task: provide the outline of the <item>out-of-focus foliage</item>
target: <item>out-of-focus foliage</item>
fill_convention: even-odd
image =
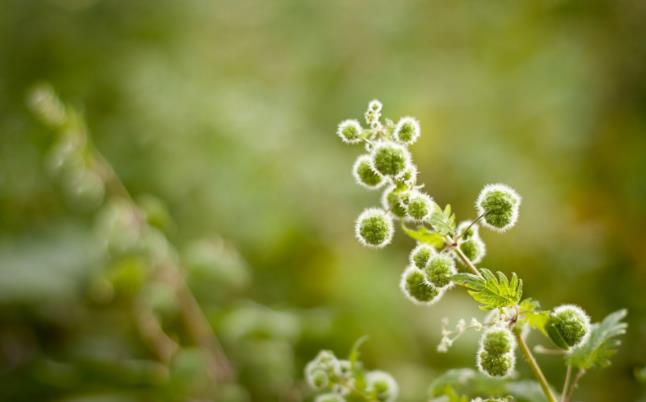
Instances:
[[[184,400],[209,386],[203,376],[204,352],[188,346],[168,367],[156,361],[137,334],[130,308],[133,294],[143,294],[169,329],[177,325],[168,289],[145,280],[145,266],[136,257],[109,264],[94,236],[100,215],[91,199],[78,203],[69,191],[80,188],[77,176],[62,181],[52,174],[54,134],[37,122],[26,107],[26,95],[36,82],[48,81],[86,117],[94,145],[107,157],[154,228],[165,233],[187,265],[189,283],[239,374],[241,387],[220,388],[216,394],[261,401],[298,400],[304,395],[302,368],[322,346],[342,354],[363,333],[372,337],[362,350],[367,365],[390,371],[400,384],[400,401],[419,400],[442,370],[474,365],[474,341],[459,341],[450,355],[436,354],[441,317],[483,313],[469,309],[467,296],[447,296],[441,310],[409,306],[396,284],[412,242],[398,235],[392,248],[378,252],[363,251],[353,240],[352,220],[374,197],[356,187],[349,173],[355,153],[338,145],[334,131],[339,120],[360,114],[369,99],[379,97],[393,116],[418,115],[423,134],[413,151],[424,181],[441,206],[449,201],[460,218],[473,213],[472,201],[484,183],[506,182],[523,194],[523,214],[512,236],[487,236],[488,254],[482,264],[519,273],[528,294],[542,301],[546,310],[563,301],[584,305],[594,321],[626,306],[630,328],[611,368],[586,375],[576,396],[585,401],[636,400],[644,394],[633,373],[644,367],[646,257],[644,253],[646,212],[646,35],[646,8],[637,1],[405,1],[223,1],[7,0],[0,11],[0,380],[0,400],[161,400]],[[538,356],[550,381],[563,377],[560,357]]]

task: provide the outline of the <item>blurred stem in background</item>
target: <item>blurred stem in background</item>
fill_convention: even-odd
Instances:
[[[91,189],[96,202],[103,203],[103,194],[111,201],[116,201],[126,206],[138,233],[163,236],[157,240],[166,248],[161,252],[153,247],[150,251],[150,260],[153,270],[151,277],[164,282],[171,286],[176,295],[182,321],[192,343],[209,352],[209,377],[220,383],[227,383],[235,381],[235,374],[232,366],[191,290],[186,282],[183,269],[174,257],[177,253],[162,233],[150,225],[142,212],[110,164],[92,144],[84,120],[74,108],[64,106],[50,86],[43,84],[38,86],[32,91],[29,99],[30,105],[44,123],[51,128],[56,130],[61,139],[59,143],[65,150],[65,155],[58,155],[60,165],[70,163],[65,158],[81,157],[76,163],[74,173],[86,178],[92,178],[91,184],[81,181],[76,189],[81,195]],[[146,301],[139,294],[133,307],[138,329],[142,338],[149,346],[160,361],[168,365],[181,346],[164,332],[162,325]]]

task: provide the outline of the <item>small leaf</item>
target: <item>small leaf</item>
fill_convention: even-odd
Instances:
[[[354,368],[359,360],[360,356],[360,349],[363,344],[367,341],[369,337],[366,334],[355,341],[352,348],[351,349],[348,358],[351,364],[351,367]]]
[[[426,227],[420,226],[416,230],[408,228],[405,224],[402,224],[402,230],[410,237],[420,243],[427,244],[432,246],[438,249],[443,247],[445,242],[443,236],[439,233],[428,230]]]
[[[617,349],[621,342],[617,337],[626,333],[627,324],[623,320],[628,312],[624,309],[615,312],[605,317],[603,321],[592,325],[591,333],[587,342],[571,351],[566,358],[567,362],[580,369],[587,370],[593,368],[603,368],[610,365],[610,359],[617,351]]]
[[[522,295],[522,281],[513,272],[511,281],[500,271],[496,275],[486,268],[480,270],[482,277],[471,274],[462,273],[454,275],[452,279],[456,284],[466,287],[473,299],[479,303],[482,310],[491,310],[496,308],[512,306],[518,304]]]

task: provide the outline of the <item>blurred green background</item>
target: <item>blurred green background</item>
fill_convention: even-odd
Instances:
[[[448,354],[437,354],[441,317],[481,317],[465,294],[455,291],[433,308],[413,307],[402,295],[397,284],[413,243],[398,232],[394,246],[377,251],[361,248],[353,237],[354,219],[363,208],[376,205],[380,196],[355,186],[349,170],[360,150],[341,144],[335,134],[336,124],[344,118],[361,118],[370,98],[381,99],[386,117],[418,116],[423,137],[412,149],[424,183],[439,204],[450,202],[461,220],[474,217],[473,202],[483,184],[504,181],[525,197],[518,225],[507,234],[482,233],[489,249],[484,266],[520,274],[525,280],[525,293],[542,301],[546,308],[565,302],[583,305],[595,321],[622,307],[629,308],[629,333],[611,368],[585,376],[576,399],[583,401],[627,401],[646,400],[632,372],[646,363],[646,37],[646,3],[632,0],[550,1],[381,1],[241,0],[231,1],[3,0],[0,11],[0,401],[108,401],[211,400],[225,392],[203,379],[203,350],[186,347],[169,367],[160,364],[138,338],[129,312],[133,293],[147,292],[166,301],[168,332],[174,332],[173,305],[132,268],[110,266],[94,239],[98,208],[71,200],[60,180],[48,173],[47,160],[55,135],[35,119],[25,103],[29,89],[38,82],[49,81],[63,98],[84,112],[93,140],[136,199],[163,212],[164,230],[187,264],[190,284],[238,371],[241,386],[229,392],[236,400],[293,401],[310,398],[302,383],[302,366],[323,347],[343,356],[360,335],[371,336],[363,350],[367,366],[391,371],[401,385],[401,401],[424,401],[429,382],[445,369],[474,366],[477,335],[462,338]],[[553,384],[560,386],[564,370],[558,357],[541,356],[540,361]],[[522,375],[530,375],[524,364],[518,364]]]

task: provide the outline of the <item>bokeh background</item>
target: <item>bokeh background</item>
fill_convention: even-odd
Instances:
[[[389,370],[401,384],[401,401],[425,401],[429,382],[447,368],[473,367],[477,335],[463,337],[448,354],[437,354],[441,317],[481,317],[465,294],[455,291],[431,309],[412,306],[401,294],[397,284],[413,243],[398,232],[393,246],[378,252],[361,248],[353,238],[354,219],[363,208],[376,205],[380,196],[355,186],[349,170],[360,150],[340,143],[334,132],[340,119],[361,117],[369,100],[380,98],[386,117],[418,116],[423,137],[412,149],[424,183],[439,204],[451,203],[460,220],[474,217],[473,202],[483,184],[500,181],[514,186],[524,197],[519,224],[506,234],[482,233],[489,248],[485,266],[519,273],[525,280],[525,292],[549,307],[565,302],[583,305],[595,321],[622,307],[629,308],[629,333],[611,368],[586,375],[576,398],[582,401],[644,401],[644,392],[633,372],[646,364],[646,23],[646,3],[632,0],[550,1],[298,1],[239,0],[233,1],[3,0],[0,12],[0,401],[107,401],[210,400],[218,397],[203,377],[203,351],[187,345],[168,367],[159,363],[136,335],[130,311],[133,295],[154,290],[138,269],[107,264],[94,237],[101,206],[84,204],[66,194],[66,184],[48,172],[48,156],[55,136],[30,113],[26,100],[30,87],[45,80],[65,99],[84,112],[93,140],[136,199],[163,212],[165,233],[187,262],[189,282],[239,374],[238,400],[295,401],[311,397],[302,385],[302,366],[323,347],[343,356],[359,336],[370,335],[362,353],[368,367]],[[539,357],[549,379],[559,386],[564,371],[558,357]],[[173,334],[172,302],[166,327]],[[538,336],[531,343],[547,343]]]

